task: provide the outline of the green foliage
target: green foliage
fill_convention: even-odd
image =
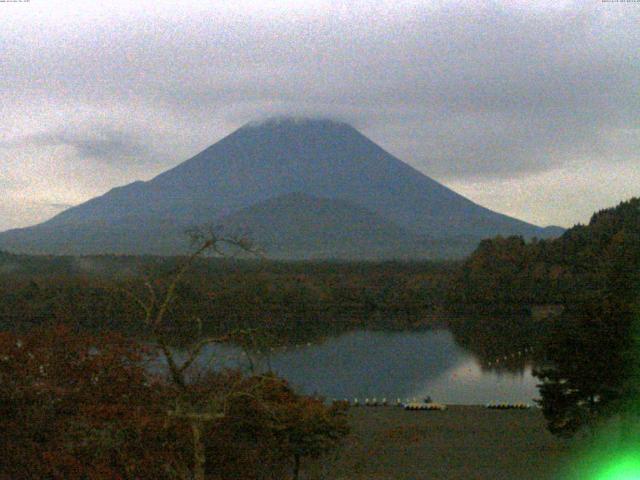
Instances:
[[[561,319],[547,342],[548,363],[536,373],[541,379],[541,404],[552,432],[569,437],[582,427],[593,425],[603,419],[624,412],[640,391],[637,356],[640,346],[635,335],[635,323],[640,282],[640,200],[634,199],[613,209],[605,210],[594,215],[589,226],[569,231],[563,238],[565,247],[576,260],[575,268],[591,281],[588,288],[576,290],[567,303]]]
[[[602,418],[618,412],[624,389],[631,379],[627,356],[632,347],[629,335],[628,316],[624,316],[619,312],[606,311],[599,306],[589,306],[580,312],[574,311],[565,313],[547,343],[547,364],[534,373],[543,381],[540,390],[542,399],[541,403],[551,431],[562,436],[571,436],[582,427],[593,426]]]
[[[541,380],[541,405],[551,431],[559,436],[571,436],[583,428],[592,426],[603,419],[623,411],[640,389],[637,364],[640,345],[634,341],[633,326],[640,283],[640,199],[635,198],[594,214],[588,226],[579,225],[567,231],[559,239],[525,243],[521,237],[499,238],[483,241],[452,279],[447,298],[448,305],[455,310],[485,313],[468,322],[452,322],[452,328],[459,338],[473,338],[473,344],[492,350],[492,338],[509,337],[516,345],[519,338],[542,338],[543,350],[536,373]],[[514,322],[511,316],[492,321],[491,314],[510,312],[527,313],[534,305],[559,304],[564,308],[561,316],[544,326],[530,317]]]
[[[542,304],[567,304],[574,301],[581,301],[581,297],[598,296],[613,281],[612,288],[629,291],[627,277],[635,266],[640,255],[640,199],[634,198],[617,206],[594,214],[588,226],[578,225],[566,231],[560,238],[552,240],[534,240],[526,244],[521,237],[498,238],[483,241],[476,250],[464,263],[452,280],[447,296],[447,304],[453,310],[493,312],[524,311],[529,305]]]

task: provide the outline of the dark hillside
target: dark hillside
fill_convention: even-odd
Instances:
[[[640,198],[634,198],[615,207],[602,210],[593,215],[588,225],[578,225],[568,230],[558,239],[526,241],[521,237],[497,238],[483,241],[471,256],[464,262],[449,292],[449,302],[452,308],[472,309],[478,311],[520,309],[536,304],[558,304],[597,296],[614,281],[619,283],[619,289],[629,289],[629,277],[640,270]]]

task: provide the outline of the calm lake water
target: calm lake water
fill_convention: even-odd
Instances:
[[[446,330],[395,332],[356,330],[323,340],[321,344],[307,344],[248,354],[258,370],[269,367],[301,391],[308,394],[317,394],[327,398],[345,399],[386,398],[393,402],[397,398],[424,398],[427,394],[435,401],[451,404],[484,404],[490,402],[531,402],[538,397],[537,380],[532,376],[530,367],[525,367],[523,373],[515,374],[483,370],[475,357],[457,345],[451,333]],[[211,345],[203,353],[200,359],[201,365],[249,368],[248,356],[241,349],[229,346]]]

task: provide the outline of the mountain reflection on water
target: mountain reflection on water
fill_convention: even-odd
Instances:
[[[346,399],[385,398],[391,400],[430,396],[435,400],[452,404],[482,404],[494,401],[515,402],[529,402],[538,397],[535,378],[531,375],[531,365],[521,357],[522,369],[501,371],[487,368],[487,359],[481,360],[457,344],[451,332],[445,329],[414,331],[386,331],[354,330],[331,337],[325,337],[322,342],[275,348],[260,352],[245,352],[237,347],[226,345],[210,345],[203,351],[199,360],[200,366],[249,368],[251,364],[257,370],[271,369],[304,393],[321,395],[326,398]]]

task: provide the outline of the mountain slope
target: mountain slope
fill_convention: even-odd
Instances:
[[[437,239],[456,237],[480,238],[497,235],[549,236],[545,230],[484,208],[459,195],[392,156],[347,124],[326,120],[304,120],[280,119],[245,126],[190,159],[146,182],[137,182],[111,190],[104,195],[67,210],[38,226],[0,233],[0,247],[19,251],[59,253],[83,253],[116,252],[140,253],[153,252],[174,253],[183,250],[184,244],[176,241],[179,232],[193,225],[215,222],[238,211],[280,196],[301,192],[316,197],[346,201],[412,234]]]
[[[265,251],[268,256],[273,258],[312,259],[330,258],[339,259],[372,259],[445,258],[460,257],[471,252],[476,243],[468,238],[450,239],[446,242],[415,234],[392,223],[367,210],[347,201],[320,198],[302,194],[287,194],[243,209],[220,220],[219,224],[229,231],[246,235],[256,241]]]

